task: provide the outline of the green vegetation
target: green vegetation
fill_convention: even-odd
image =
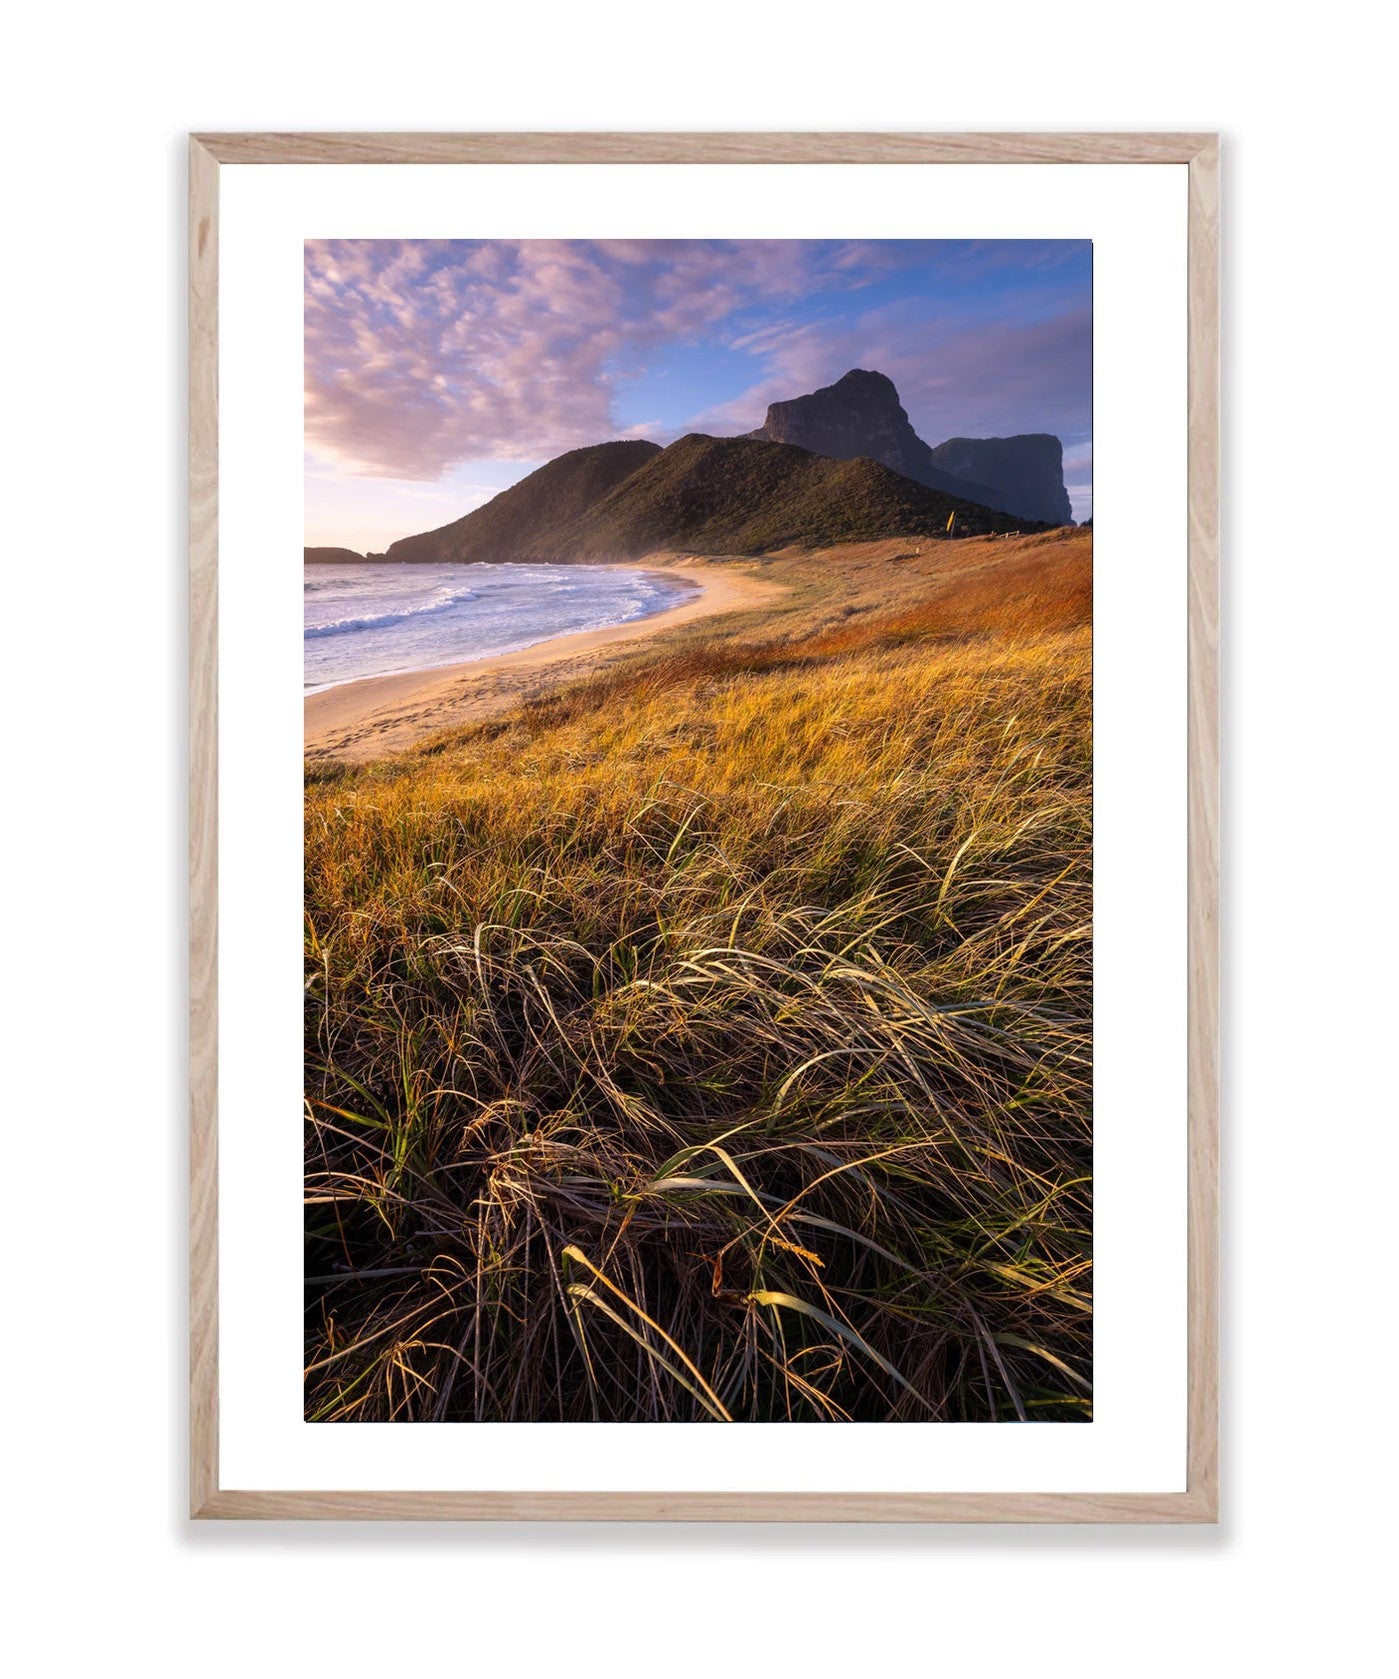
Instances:
[[[646,656],[394,760],[310,773],[306,798],[307,1058],[307,1417],[323,1420],[1085,1420],[1091,1415],[1091,672],[1087,539],[1078,538],[993,589],[982,561],[968,586],[784,635],[740,623],[723,637]]]
[[[794,544],[840,544],[899,537],[940,537],[955,511],[960,536],[1044,528],[922,485],[869,459],[833,460],[789,445],[744,438],[719,439],[692,433],[663,450],[644,442],[608,443],[563,455],[452,525],[392,544],[388,559],[420,561],[558,561],[638,558],[667,547],[755,556]]]
[[[590,510],[568,538],[576,555],[642,554],[666,546],[755,555],[795,544],[844,544],[890,537],[940,537],[954,511],[963,536],[1021,529],[1022,521],[922,485],[867,458],[832,459],[787,445],[744,438],[718,439],[695,434],[683,438],[656,456]]]
[[[563,542],[563,533],[592,506],[661,451],[656,444],[640,439],[607,443],[573,450],[552,460],[516,484],[493,496],[485,505],[446,526],[392,543],[385,557],[394,562],[523,561],[552,558]]]

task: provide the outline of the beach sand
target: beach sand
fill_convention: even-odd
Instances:
[[[309,762],[332,760],[360,762],[409,747],[437,730],[485,718],[560,681],[576,679],[596,669],[625,647],[663,635],[705,617],[767,605],[785,592],[783,586],[751,575],[756,563],[725,559],[688,558],[663,567],[654,560],[644,567],[671,581],[678,575],[699,586],[696,594],[677,606],[641,620],[553,638],[517,652],[430,669],[362,679],[306,696],[304,703],[305,758]]]

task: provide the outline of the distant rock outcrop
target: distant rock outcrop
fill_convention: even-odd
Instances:
[[[875,370],[853,369],[834,384],[804,396],[770,405],[764,425],[751,438],[794,445],[836,459],[869,458],[930,488],[1032,521],[1057,525],[1071,523],[1071,508],[1062,477],[1062,449],[1058,439],[1044,434],[982,440],[956,438],[933,450],[914,430],[891,379]]]
[[[359,563],[365,560],[366,556],[346,548],[334,547],[304,547],[304,564]]]
[[[940,472],[985,486],[996,499],[993,504],[1013,513],[1059,525],[1072,523],[1071,503],[1063,479],[1063,453],[1060,439],[1050,434],[1024,434],[1005,438],[953,438],[931,450],[931,461]]]

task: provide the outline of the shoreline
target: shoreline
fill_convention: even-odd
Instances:
[[[579,675],[596,662],[595,655],[624,643],[645,640],[701,618],[759,605],[786,591],[780,585],[756,579],[748,570],[714,572],[709,561],[701,557],[667,566],[642,564],[634,568],[673,582],[678,575],[698,586],[689,598],[650,616],[592,630],[570,632],[537,642],[524,649],[451,664],[351,680],[304,696],[304,748],[307,761],[332,759],[362,761],[411,746],[423,736],[454,724],[473,721],[511,705],[553,667],[573,667],[566,674]]]
[[[493,661],[529,652],[576,635],[583,636],[615,629],[638,627],[690,603],[702,593],[703,585],[696,579],[686,579],[693,586],[689,595],[669,607],[612,625],[597,626],[592,630],[566,631],[559,635],[545,636],[520,648],[485,654],[473,658],[449,660],[443,663],[341,679],[303,692],[303,699],[309,701],[337,689],[400,678],[427,677],[489,666]],[[674,570],[663,570],[653,566],[607,566],[597,569],[624,569],[667,582],[674,582]],[[574,562],[576,568],[580,568],[587,562]],[[414,562],[399,562],[406,565]]]

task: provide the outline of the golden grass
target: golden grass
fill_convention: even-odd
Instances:
[[[1091,1412],[1091,662],[1085,546],[996,570],[967,545],[968,565],[909,602],[798,638],[737,639],[637,661],[401,758],[309,776],[306,803],[308,1308],[307,1417],[332,1420],[1084,1420]]]

